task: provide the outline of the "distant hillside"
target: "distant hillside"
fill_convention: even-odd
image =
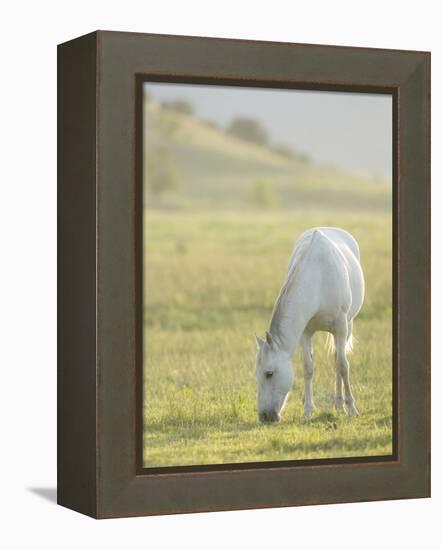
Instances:
[[[190,115],[163,108],[155,102],[145,101],[144,108],[145,138],[144,143],[146,205],[150,207],[191,209],[200,208],[251,209],[256,208],[319,209],[386,210],[391,206],[391,185],[344,172],[330,166],[321,166],[295,158],[290,158],[267,147],[247,142]],[[157,177],[160,185],[153,189],[151,181]]]

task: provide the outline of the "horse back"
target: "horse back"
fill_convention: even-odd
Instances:
[[[321,227],[308,230],[302,234],[296,243],[291,261],[292,264],[303,264],[310,272],[307,279],[314,279],[322,281],[320,285],[322,293],[322,301],[326,303],[339,301],[341,306],[347,305],[347,315],[351,320],[358,312],[362,305],[364,297],[364,278],[360,263],[360,253],[358,244],[352,235],[343,229],[330,227]]]

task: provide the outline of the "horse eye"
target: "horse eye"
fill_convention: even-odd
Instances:
[[[266,379],[270,379],[273,375],[273,372],[269,371],[265,372],[265,375]]]

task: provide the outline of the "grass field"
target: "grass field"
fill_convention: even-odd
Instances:
[[[392,450],[392,323],[391,224],[390,215],[379,211],[350,215],[332,211],[328,214],[290,212],[246,212],[239,214],[221,210],[204,213],[145,211],[144,381],[144,463],[145,467],[199,464],[209,464],[391,454]],[[332,360],[325,350],[323,333],[316,335],[313,342],[315,367],[314,388],[317,409],[311,421],[303,421],[300,401],[303,384],[298,352],[294,358],[296,382],[279,425],[262,425],[257,422],[254,371],[255,345],[254,334],[263,335],[269,321],[273,305],[283,280],[294,240],[305,229],[321,225],[335,225],[350,231],[359,242],[366,281],[366,301],[354,325],[355,349],[350,357],[352,387],[360,416],[351,419],[336,413],[333,407],[334,369]]]

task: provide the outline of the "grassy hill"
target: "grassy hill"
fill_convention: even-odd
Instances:
[[[246,209],[268,206],[299,210],[318,209],[391,211],[391,188],[389,184],[347,173],[330,166],[320,166],[296,157],[290,158],[267,147],[251,143],[235,137],[223,130],[190,115],[163,108],[155,102],[146,101],[144,111],[145,134],[144,147],[145,163],[146,205],[150,207],[189,209],[209,208]],[[173,186],[166,192],[156,195],[149,193],[149,180],[152,176],[152,169],[166,157],[169,171],[174,173]]]

